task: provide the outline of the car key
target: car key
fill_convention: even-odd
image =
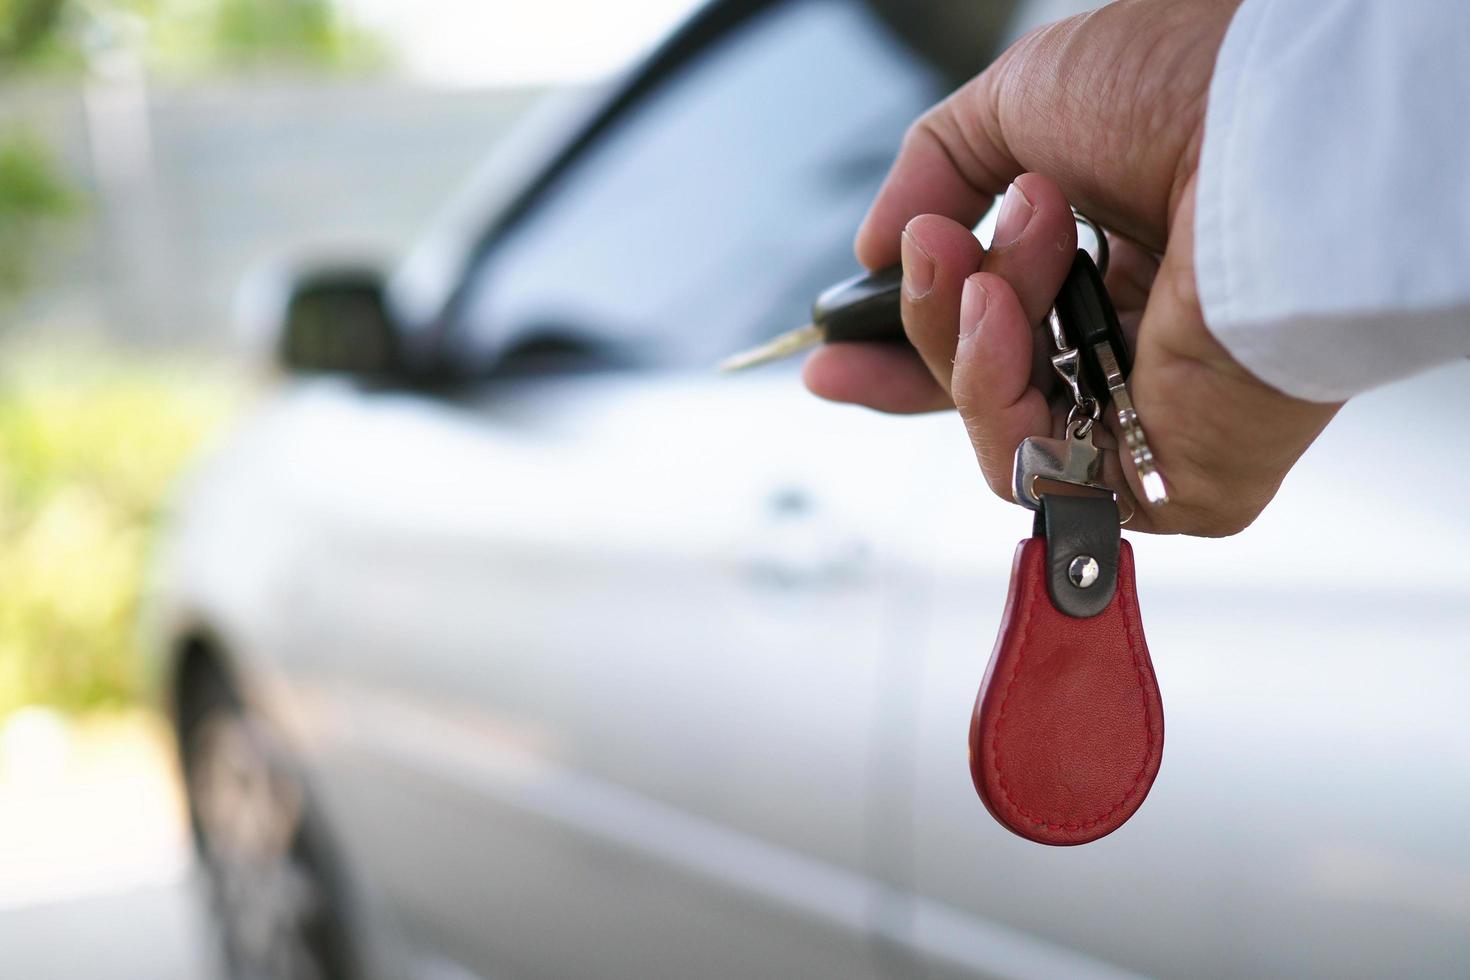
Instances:
[[[780,360],[825,343],[857,341],[907,343],[901,317],[900,306],[902,267],[895,265],[874,272],[860,274],[823,290],[813,305],[810,324],[780,335],[765,343],[727,358],[717,366],[721,372],[733,372]],[[1109,259],[1108,242],[1101,229],[1087,217],[1074,210],[1075,220],[1092,234],[1097,249],[1096,268],[1106,271]]]
[[[814,303],[809,324],[778,336],[764,344],[726,359],[718,367],[721,372],[737,371],[782,359],[825,343],[851,341],[867,341],[906,342],[900,314],[901,267],[896,265],[871,273],[858,275],[830,287],[822,292]]]
[[[1057,347],[1074,350],[1078,370],[1086,373],[1093,396],[1103,405],[1110,405],[1118,421],[1126,450],[1138,474],[1145,499],[1154,506],[1168,503],[1167,488],[1160,474],[1125,381],[1132,367],[1127,345],[1102,278],[1110,258],[1105,234],[1085,216],[1074,212],[1079,223],[1090,230],[1097,244],[1097,260],[1080,248],[1048,318]],[[814,302],[811,323],[723,361],[718,368],[726,372],[741,370],[780,359],[825,343],[847,341],[906,342],[900,315],[901,267],[896,266],[857,276],[826,289]]]

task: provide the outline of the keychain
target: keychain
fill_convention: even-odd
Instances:
[[[1107,237],[1087,217],[1075,215],[1097,241],[1097,261],[1080,248],[1048,318],[1053,367],[1070,402],[1063,438],[1030,437],[1016,449],[1013,475],[1013,500],[1035,512],[1032,537],[1018,545],[999,634],[976,701],[969,735],[970,773],[983,804],[1005,828],[1044,845],[1074,845],[1093,841],[1119,828],[1143,803],[1160,768],[1164,734],[1162,705],[1140,618],[1131,549],[1119,532],[1132,513],[1120,515],[1117,495],[1101,482],[1105,451],[1095,445],[1094,429],[1111,408],[1146,500],[1157,507],[1169,499],[1126,385],[1131,360],[1103,279],[1108,260]],[[723,370],[744,369],[831,341],[904,341],[898,302],[902,273],[895,267],[845,281],[824,292],[814,305],[811,324],[723,362]]]
[[[1099,271],[1086,252],[1079,250],[1049,318],[1054,367],[1071,402],[1063,439],[1030,437],[1016,449],[1012,491],[1016,502],[1035,511],[1033,536],[1018,545],[999,635],[976,702],[970,733],[970,765],[975,787],[992,816],[1016,834],[1044,844],[1069,845],[1093,841],[1120,827],[1142,804],[1160,767],[1164,734],[1162,705],[1140,618],[1130,544],[1121,538],[1118,497],[1101,483],[1103,452],[1094,443],[1094,431],[1108,402],[1117,415],[1124,441],[1150,503],[1165,503],[1168,496],[1126,389],[1127,351]]]

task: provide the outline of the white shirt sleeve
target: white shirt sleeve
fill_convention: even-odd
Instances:
[[[1470,353],[1470,1],[1455,0],[1245,0],[1232,21],[1217,61],[1209,97],[1196,204],[1196,274],[1206,324],[1237,360],[1259,378],[1288,394],[1317,401],[1335,401]]]

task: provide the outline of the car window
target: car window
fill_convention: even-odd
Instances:
[[[561,176],[535,208],[502,237],[471,272],[452,331],[458,357],[485,366],[513,349],[576,342],[615,351],[618,359],[648,365],[707,364],[752,341],[801,323],[820,288],[856,270],[850,240],[909,122],[943,93],[939,76],[888,31],[883,21],[857,0],[798,0],[766,11],[714,45],[648,96]]]

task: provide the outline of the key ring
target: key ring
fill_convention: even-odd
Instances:
[[[1066,433],[1069,438],[1081,438],[1087,436],[1094,425],[1101,417],[1101,406],[1097,399],[1084,396],[1079,403],[1075,404],[1070,408],[1065,428]]]

